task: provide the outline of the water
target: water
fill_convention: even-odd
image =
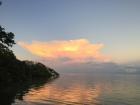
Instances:
[[[20,92],[14,97],[13,102],[10,103],[13,105],[140,105],[140,75],[128,74],[110,74],[112,75],[106,74],[82,74],[78,73],[74,74],[75,73],[71,73],[67,74],[61,74],[60,78],[59,78],[54,81],[37,86],[33,86],[28,89],[28,91],[25,89],[22,95],[21,93],[19,99],[19,94]]]

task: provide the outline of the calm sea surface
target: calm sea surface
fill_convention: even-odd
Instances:
[[[70,73],[68,74],[61,74],[59,78],[53,81],[40,86],[30,88],[29,90],[20,96],[21,98],[18,97],[18,93],[17,95],[12,103],[12,105],[140,105],[140,75],[128,74],[116,74],[112,75],[102,74],[83,74],[79,73],[73,74],[75,73]]]

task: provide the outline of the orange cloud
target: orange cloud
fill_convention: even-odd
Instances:
[[[82,61],[89,61],[93,60],[102,61],[107,61],[108,59],[108,58],[101,54],[100,51],[103,46],[103,44],[94,44],[90,43],[87,39],[79,39],[75,40],[62,40],[56,41],[58,40],[53,41],[45,42],[34,41],[31,43],[30,44],[25,42],[18,42],[19,45],[27,50],[31,53],[40,57],[46,58],[49,59],[55,60],[57,59],[67,61],[73,61],[77,62]]]

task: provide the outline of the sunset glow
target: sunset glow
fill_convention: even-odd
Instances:
[[[0,95],[1,105],[140,105],[140,30],[140,0],[39,0],[0,0]]]
[[[60,102],[56,104],[59,105],[65,105],[66,102],[70,102],[74,104],[75,105],[81,105],[82,102],[87,102],[89,104],[96,105],[96,102],[97,100],[100,96],[102,89],[101,90],[102,85],[101,84],[97,84],[94,88],[95,89],[91,88],[88,88],[84,86],[84,84],[79,85],[75,84],[72,84],[71,87],[67,88],[64,90],[63,88],[59,87],[51,86],[43,87],[37,91],[39,91],[39,92],[35,94],[34,95],[34,91],[31,92],[27,94],[28,95],[23,98],[27,101],[32,102],[38,101],[43,103],[42,99],[43,100],[44,99],[44,100],[55,99],[55,102]],[[43,98],[45,97],[45,99]],[[69,90],[71,91],[68,91]]]
[[[101,43],[97,44],[93,44],[91,43],[86,39],[78,39],[76,40],[62,40],[56,41],[44,42],[34,41],[30,44],[25,42],[19,42],[18,44],[27,50],[31,53],[40,57],[42,57],[48,59],[55,59],[53,60],[60,59],[66,59],[70,61],[84,60],[84,61],[88,60],[92,61],[106,61],[109,59],[106,56],[102,55],[100,51],[103,47],[104,45]]]

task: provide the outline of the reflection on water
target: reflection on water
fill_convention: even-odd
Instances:
[[[52,82],[46,83],[45,85],[35,86],[34,86],[24,93],[19,96],[22,98],[16,97],[14,97],[14,102],[10,102],[14,105],[140,105],[140,75],[124,75],[120,74],[114,75],[107,75],[80,74],[61,74],[61,77]],[[17,93],[16,96],[18,96]]]
[[[24,98],[26,101],[33,102],[40,102],[44,103],[48,102],[57,103],[57,105],[62,105],[64,102],[64,104],[69,103],[77,104],[84,103],[91,103],[92,105],[97,101],[95,100],[99,97],[100,93],[100,86],[98,85],[97,84],[94,88],[90,87],[86,87],[82,84],[72,84],[72,86],[68,87],[61,88],[61,87],[54,86],[50,85],[52,86],[47,86],[47,85],[38,90],[38,92],[35,90],[34,89],[27,94]]]
[[[44,80],[41,79],[37,81],[30,81],[22,83],[17,83],[11,84],[7,85],[9,84],[4,85],[0,85],[0,105],[12,105],[10,104],[15,103],[15,100],[23,100],[23,96],[30,91],[30,89],[34,88],[38,89],[36,88],[41,88],[39,87],[43,85],[47,82],[48,83],[52,81],[54,81],[54,79],[46,80],[42,79]],[[24,104],[27,105],[29,104]],[[20,103],[19,105],[21,105]]]

